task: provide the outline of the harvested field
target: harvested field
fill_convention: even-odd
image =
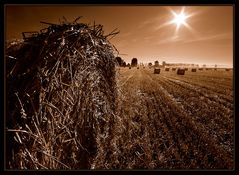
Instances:
[[[116,67],[115,54],[116,50],[103,34],[101,25],[90,26],[79,24],[75,24],[66,28],[58,25],[60,33],[54,33],[55,30],[44,33],[38,38],[30,38],[25,42],[19,42],[8,46],[6,58],[7,66],[7,159],[7,169],[99,169],[155,169],[160,170],[183,169],[234,169],[234,122],[233,73],[230,69],[209,69],[197,71],[189,71],[185,73],[185,69],[176,69],[161,71],[159,67],[154,69],[134,67]],[[114,32],[107,36],[118,33]]]
[[[233,88],[232,72],[218,71],[204,71],[195,73],[189,72],[183,76],[178,75],[174,72],[163,72],[159,75],[155,75],[151,69],[142,69],[139,71],[125,69],[121,69],[120,72],[119,82],[121,89],[117,113],[118,119],[114,130],[116,133],[112,139],[115,144],[116,151],[110,155],[114,156],[110,159],[104,158],[109,169],[115,168],[124,169],[232,169],[234,165],[234,144],[233,133],[234,129],[233,116]],[[106,168],[104,164],[100,162],[94,166],[100,168]],[[114,148],[109,146],[108,151]]]
[[[221,70],[213,71],[188,72],[184,76],[178,75],[175,71],[167,72],[162,72],[158,75],[154,74],[154,70],[150,69],[136,69],[120,68],[116,78],[118,90],[118,95],[115,103],[116,109],[112,115],[113,121],[107,125],[107,132],[105,136],[94,134],[91,139],[93,142],[98,136],[98,142],[94,154],[91,154],[89,164],[83,166],[79,166],[79,162],[87,161],[79,158],[83,152],[79,152],[79,157],[62,159],[63,152],[57,156],[57,151],[48,153],[54,155],[56,160],[61,161],[62,164],[52,161],[53,165],[46,162],[41,164],[40,169],[130,169],[156,169],[160,170],[165,169],[232,169],[234,165],[234,143],[233,134],[234,126],[233,113],[234,109],[233,102],[233,72]],[[52,138],[56,136],[54,133],[50,133]],[[71,149],[72,153],[76,153],[75,149]],[[69,116],[66,120],[72,121]],[[84,130],[85,134],[91,131]],[[54,122],[55,118],[49,121]],[[61,149],[66,149],[62,145]],[[30,166],[30,169],[35,168]]]
[[[119,83],[121,86],[121,95],[118,104],[117,116],[119,117],[113,130],[117,133],[112,139],[115,147],[109,146],[108,151],[117,148],[115,152],[111,154],[112,158],[104,158],[107,162],[107,166],[102,162],[95,166],[99,168],[107,168],[111,169],[115,168],[124,169],[232,169],[234,164],[233,158],[234,152],[233,130],[234,125],[233,118],[233,85],[232,72],[216,71],[189,72],[183,76],[178,75],[174,72],[163,72],[159,75],[155,75],[151,69],[141,69],[140,71],[121,69],[120,72]]]

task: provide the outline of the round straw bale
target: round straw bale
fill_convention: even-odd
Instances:
[[[103,35],[102,25],[97,25],[91,26],[81,23],[72,22],[57,25],[52,24],[43,32],[27,38],[22,42],[7,48],[6,52],[7,68],[7,125],[8,131],[7,140],[12,143],[7,148],[8,166],[17,169],[25,168],[27,169],[48,167],[50,169],[77,169],[81,168],[86,169],[90,168],[90,161],[96,156],[97,150],[107,144],[101,135],[108,137],[113,120],[115,108],[115,100],[117,96],[115,49],[108,40],[108,36],[116,35],[112,33],[106,36]],[[58,164],[52,157],[57,157]],[[27,132],[18,132],[20,130]],[[25,158],[24,155],[30,155]],[[31,157],[34,157],[34,163]]]

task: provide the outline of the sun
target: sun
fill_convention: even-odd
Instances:
[[[170,21],[171,24],[176,24],[177,28],[176,26],[176,31],[179,31],[177,30],[181,27],[180,26],[184,25],[183,26],[189,27],[189,26],[186,21],[191,15],[186,14],[185,12],[185,8],[182,8],[181,12],[179,13],[177,13],[171,10],[171,14],[172,13],[174,17],[173,20]]]
[[[180,11],[178,12],[174,11],[172,8],[168,7],[165,8],[172,14],[172,19],[170,19],[170,15],[168,21],[158,26],[157,29],[158,30],[169,25],[176,25],[175,33],[174,34],[176,38],[178,36],[179,28],[182,26],[189,30],[190,32],[194,33],[196,32],[194,28],[190,27],[192,26],[187,23],[189,22],[188,18],[190,18],[198,13],[199,12],[193,12],[185,11],[185,7],[182,7]],[[192,19],[189,20],[192,21]]]
[[[186,21],[185,21],[187,17],[186,16],[184,13],[179,13],[181,14],[175,14],[175,19],[174,17],[173,23],[177,24],[179,27],[181,24],[185,24]]]

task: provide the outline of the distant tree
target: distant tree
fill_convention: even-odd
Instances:
[[[215,64],[215,68],[217,68],[217,64]]]
[[[126,67],[126,63],[127,62],[123,61],[122,66],[125,67]]]
[[[122,58],[120,57],[116,57],[116,60],[119,66],[122,66],[123,62]]]
[[[166,62],[164,61],[162,61],[162,66],[165,67],[166,66]]]
[[[136,67],[138,65],[138,61],[137,58],[133,58],[131,61],[131,65],[132,67]]]
[[[203,68],[207,67],[206,66],[206,64],[203,64]]]
[[[149,64],[148,62],[148,66],[152,66],[152,65],[151,61]]]
[[[156,64],[153,65],[158,66],[159,66],[159,61],[155,61],[154,63]]]
[[[127,67],[130,67],[130,63],[129,64],[128,62]]]

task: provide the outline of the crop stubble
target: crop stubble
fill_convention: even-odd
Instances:
[[[127,69],[121,68],[119,78],[119,85],[121,85],[121,95],[119,96],[118,103],[117,115],[120,116],[115,127],[114,141],[118,151],[114,152],[114,163],[108,163],[108,168],[118,168],[123,169],[127,168],[140,169],[151,169],[191,169],[195,168],[206,169],[229,169],[233,168],[233,151],[234,147],[233,138],[233,103],[232,72],[208,72],[193,73],[183,76],[179,76],[170,72],[163,72],[159,75],[155,75],[150,69]],[[106,168],[102,163],[98,168]]]

